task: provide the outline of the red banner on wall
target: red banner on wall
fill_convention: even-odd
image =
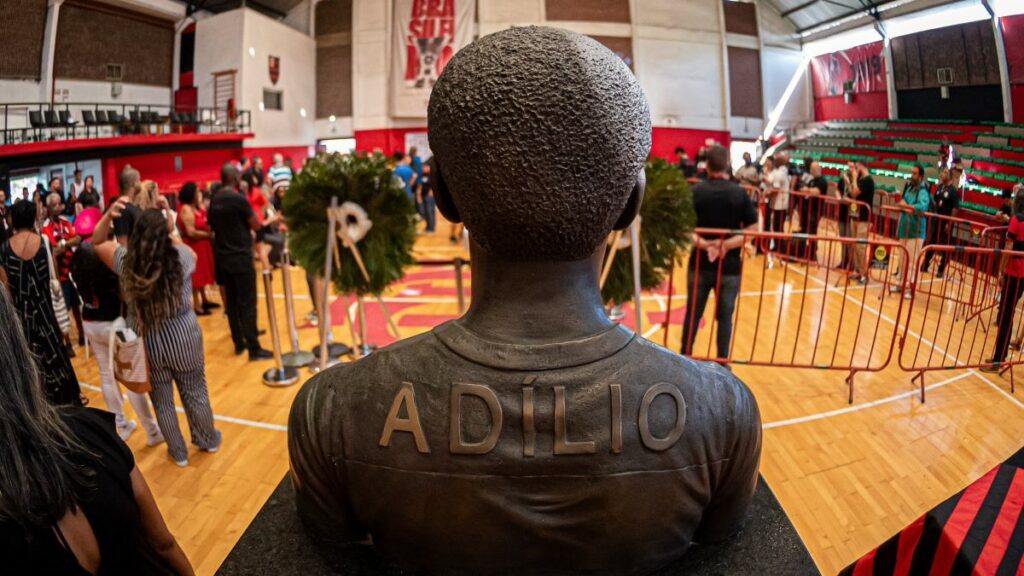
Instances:
[[[885,66],[882,54],[883,46],[882,42],[876,42],[816,57],[810,62],[813,73],[814,94],[816,98],[823,98],[843,95],[845,82],[852,82],[854,93],[886,92]]]

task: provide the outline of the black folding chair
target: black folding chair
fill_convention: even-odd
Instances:
[[[34,133],[34,138],[36,141],[40,141],[42,136],[42,129],[46,127],[46,124],[41,111],[37,110],[31,110],[29,113],[29,121]]]
[[[72,118],[68,110],[58,110],[59,121],[65,130],[65,137],[67,138],[69,128],[71,131],[71,138],[77,137],[76,128],[78,121]]]
[[[54,137],[53,129],[62,128],[57,112],[51,109],[43,112],[43,116],[46,124],[46,127],[50,129],[50,140]],[[65,137],[66,135],[66,129],[65,131]]]
[[[93,110],[83,110],[82,115],[82,119],[84,124],[86,128],[86,137],[89,138],[91,137],[91,132],[92,128],[97,126],[96,116]],[[98,135],[98,127],[97,129],[97,137]]]

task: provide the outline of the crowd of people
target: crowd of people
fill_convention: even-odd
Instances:
[[[68,191],[59,177],[30,197],[27,190],[11,204],[0,202],[3,237],[0,241],[0,281],[6,288],[37,366],[46,397],[53,405],[85,405],[71,359],[87,341],[99,369],[102,395],[108,410],[113,413],[117,434],[125,440],[141,425],[150,446],[166,442],[170,458],[180,466],[188,466],[188,449],[177,423],[173,391],[176,385],[189,421],[192,441],[201,451],[216,452],[220,444],[207,389],[201,330],[196,319],[224,306],[236,354],[247,353],[250,361],[270,360],[274,355],[260,345],[257,317],[256,262],[273,267],[272,253],[285,227],[280,216],[281,201],[294,175],[289,161],[275,154],[273,166],[265,174],[259,158],[224,165],[218,181],[202,188],[192,181],[183,185],[172,202],[132,166],[125,166],[118,177],[119,193],[108,208],[90,177],[77,170]],[[112,371],[113,336],[121,325],[143,337],[151,393],[147,395],[126,391],[139,422],[125,417],[121,390]],[[211,291],[220,292],[220,305]]]
[[[833,184],[823,174],[821,164],[810,156],[797,165],[784,150],[764,158],[761,165],[745,152],[742,165],[732,169],[727,149],[709,141],[692,162],[683,148],[676,148],[678,167],[694,185],[693,194],[698,228],[769,232],[768,239],[746,249],[766,252],[771,257],[814,262],[818,257],[816,241],[794,236],[794,231],[813,236],[819,235],[819,222],[827,215],[836,221],[838,236],[867,240],[873,224],[885,223],[893,239],[902,246],[907,262],[894,262],[889,290],[911,300],[920,274],[930,272],[933,260],[939,260],[933,278],[944,279],[949,259],[949,253],[928,251],[920,258],[923,248],[930,245],[948,245],[956,239],[952,221],[962,202],[963,162],[948,154],[938,167],[936,185],[930,185],[924,165],[914,164],[902,191],[882,199],[869,166],[864,161],[850,161]],[[740,252],[744,246],[743,235],[705,238],[695,235],[696,248],[691,255],[688,285],[695,305],[687,310],[684,322],[682,352],[689,355],[710,291],[716,291],[717,357],[728,358],[735,302],[739,288]],[[1003,271],[999,336],[992,365],[997,367],[1007,354],[1014,307],[1024,293],[1024,265],[1012,258]],[[838,266],[852,282],[867,284],[872,262],[867,241],[845,246]],[[1009,225],[1007,240],[1018,248],[1024,247],[1016,237],[1024,235],[1017,227],[1024,221],[1024,204],[1017,206],[1018,199],[1024,203],[1024,186],[1004,191],[1004,203],[996,217]],[[909,277],[900,279],[901,270]]]

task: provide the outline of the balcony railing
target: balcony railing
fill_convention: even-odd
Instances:
[[[243,133],[250,131],[250,112],[246,110],[233,111],[225,108],[199,107],[184,107],[168,105],[99,103],[35,103],[0,103],[0,143],[7,144],[135,135],[150,135],[196,133],[204,134]]]

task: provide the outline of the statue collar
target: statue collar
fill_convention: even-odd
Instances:
[[[635,338],[635,333],[622,325],[618,325],[597,334],[577,340],[544,344],[512,344],[489,341],[460,324],[458,320],[452,320],[435,327],[432,332],[441,342],[455,353],[474,363],[498,369],[515,370],[548,370],[574,367],[594,362],[611,356],[623,349]]]

